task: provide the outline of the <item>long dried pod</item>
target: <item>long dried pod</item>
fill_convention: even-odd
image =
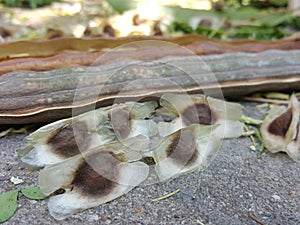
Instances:
[[[55,191],[63,189],[65,193],[56,195],[50,197],[48,205],[50,214],[55,218],[59,220],[63,219],[73,214],[88,208],[94,207],[112,200],[128,192],[147,178],[149,169],[147,165],[141,162],[133,162],[141,157],[138,155],[135,157],[127,156],[125,152],[132,151],[126,145],[122,145],[118,142],[113,142],[108,144],[98,147],[87,152],[82,155],[75,156],[63,162],[48,166],[41,170],[39,177],[39,184],[42,192],[46,195],[54,194]],[[141,139],[135,146],[144,147],[145,140]]]
[[[169,179],[173,178],[185,173],[197,170],[204,169],[213,159],[218,151],[220,147],[221,142],[219,138],[213,133],[214,126],[208,126],[198,125],[194,124],[180,130],[179,130],[172,134],[163,138],[157,145],[153,150],[153,157],[156,164],[155,168],[160,181],[165,181]]]
[[[290,102],[287,108],[283,106],[279,106],[275,107],[269,112],[264,121],[261,127],[261,131],[262,137],[264,141],[265,146],[269,151],[273,153],[280,152],[285,152],[295,161],[299,158],[300,154],[300,106],[298,101],[295,95],[291,95]]]
[[[230,138],[239,137],[243,131],[243,123],[238,122],[242,115],[242,107],[240,104],[228,102],[222,100],[209,97],[202,95],[188,95],[168,94],[164,94],[160,100],[160,104],[163,108],[159,111],[165,115],[176,116],[172,122],[160,122],[158,125],[158,129],[161,136],[166,136],[182,128],[193,124],[214,125],[218,125],[214,132],[221,138]]]
[[[129,102],[122,104],[117,104],[111,107],[100,108],[96,110],[76,116],[72,118],[60,120],[43,127],[26,137],[27,147],[20,152],[22,162],[32,167],[42,167],[46,165],[57,163],[65,160],[68,158],[86,151],[92,148],[106,143],[116,139],[121,139],[128,138],[140,135],[151,136],[156,133],[156,127],[153,121],[149,120],[141,120],[150,116],[155,110],[158,103],[152,102],[139,103]]]
[[[60,69],[41,72],[30,72],[18,71],[6,74],[0,76],[0,87],[1,91],[0,102],[0,124],[48,122],[71,116],[74,110],[78,109],[80,113],[91,110],[91,107],[100,107],[114,103],[116,98],[123,101],[139,100],[161,95],[166,92],[185,93],[202,93],[217,90],[222,91],[225,97],[237,98],[241,96],[259,91],[290,90],[299,90],[300,86],[300,50],[286,51],[273,50],[255,54],[243,53],[235,53],[220,55],[200,56],[175,56],[146,62],[124,59],[114,63],[105,64],[93,67],[79,67]],[[136,80],[144,81],[130,86]],[[147,75],[139,69],[148,71]]]
[[[232,52],[260,52],[272,49],[292,50],[300,48],[299,39],[291,40],[281,40],[269,42],[265,42],[249,40],[225,41],[214,40],[213,41],[198,35],[185,35],[178,37],[142,36],[134,36],[118,38],[99,38],[91,39],[65,38],[59,38],[54,40],[24,41],[9,43],[2,43],[0,46],[1,50],[0,55],[0,74],[6,73],[11,71],[20,70],[49,70],[57,68],[92,64],[99,56],[103,55],[106,51],[117,47],[121,45],[141,41],[151,40],[152,41],[165,41],[183,46],[195,54],[199,55],[218,54],[222,54]],[[178,55],[178,49],[165,49],[157,48],[149,50],[148,48],[136,49],[131,48],[123,52],[117,52],[111,55],[108,60],[113,61],[118,61],[124,58],[124,55],[133,59],[155,59],[170,55]]]

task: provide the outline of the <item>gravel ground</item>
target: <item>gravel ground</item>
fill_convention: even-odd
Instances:
[[[225,224],[238,225],[243,224],[247,225],[256,224],[300,224],[300,162],[294,162],[288,158],[286,154],[276,154],[264,153],[260,159],[256,153],[249,150],[251,143],[248,137],[224,141],[218,155],[205,171],[188,174],[163,184],[141,185],[125,195],[111,202],[85,211],[62,221],[57,221],[49,215],[47,207],[47,200],[37,201],[29,200],[19,195],[19,207],[16,213],[6,224],[45,224],[141,224]],[[36,186],[38,172],[32,172],[20,166],[16,151],[24,146],[24,134],[6,136],[0,139],[0,193],[13,189],[28,186]],[[171,192],[180,189],[179,193],[167,199],[157,202],[151,202],[151,200]],[[246,114],[256,117],[262,116],[257,112],[253,110],[255,105],[247,103],[246,108]],[[11,176],[22,178],[25,182],[19,185],[12,184],[9,180]]]

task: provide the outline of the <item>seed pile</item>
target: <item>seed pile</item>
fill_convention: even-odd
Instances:
[[[21,160],[31,168],[42,168],[39,175],[39,185],[43,193],[50,197],[48,205],[50,213],[55,219],[63,219],[77,212],[112,200],[128,192],[142,183],[164,182],[185,173],[205,168],[217,153],[221,143],[221,139],[239,137],[243,131],[243,123],[238,121],[242,115],[242,108],[239,104],[227,102],[202,95],[188,95],[164,94],[158,101],[136,102],[125,102],[94,110],[68,119],[64,119],[47,125],[26,137],[27,147],[20,151]]]

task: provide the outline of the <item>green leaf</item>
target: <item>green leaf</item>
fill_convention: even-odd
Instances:
[[[195,31],[197,34],[206,36],[210,38],[216,38],[220,39],[222,37],[223,31],[221,30],[216,30],[211,28],[198,26],[195,30]]]
[[[19,190],[11,190],[0,195],[0,223],[4,222],[11,218],[14,214],[16,211],[18,206],[17,201],[18,194]]]
[[[279,29],[270,27],[260,26],[240,26],[235,29],[235,32],[234,37],[239,38],[249,38],[259,40],[264,40],[279,39],[285,36],[285,34]]]
[[[194,31],[193,28],[186,23],[184,22],[179,22],[175,21],[172,25],[175,31],[180,31],[186,34],[190,34],[195,32]]]
[[[38,187],[24,187],[26,188],[22,188],[21,191],[24,196],[29,199],[37,200],[41,200],[46,198],[46,197],[41,191]]]
[[[269,0],[270,3],[275,6],[280,7],[285,7],[283,6],[287,5],[288,1],[286,0]]]
[[[259,10],[252,7],[242,7],[238,8],[228,9],[225,13],[228,19],[233,20],[249,20],[253,18],[254,17],[258,16],[258,15],[263,13],[263,10]]]
[[[202,27],[200,26],[195,29],[194,29],[186,23],[184,22],[176,22],[176,21],[170,26],[173,26],[174,31],[180,31],[187,34],[192,34],[194,33],[212,38],[212,37],[217,38],[221,38],[223,33],[223,31],[221,30],[215,30],[211,28],[206,27]],[[211,35],[212,34],[214,35]]]
[[[254,22],[257,22],[266,26],[273,27],[277,26],[290,21],[292,20],[293,16],[291,13],[285,12],[276,12],[272,11],[270,12],[264,16],[261,17],[254,20]]]
[[[122,13],[129,10],[134,9],[137,7],[137,2],[132,1],[116,0],[107,0],[107,3],[115,10],[120,13]]]

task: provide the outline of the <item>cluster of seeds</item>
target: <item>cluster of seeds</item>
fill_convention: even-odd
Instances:
[[[67,119],[54,122],[41,128],[27,137],[27,147],[20,152],[22,161],[31,167],[44,168],[40,171],[39,180],[39,185],[43,193],[51,198],[48,203],[50,214],[57,219],[61,219],[87,208],[93,207],[112,200],[126,193],[136,186],[142,183],[163,182],[185,173],[205,168],[214,157],[220,147],[221,139],[237,137],[243,133],[243,125],[239,120],[242,114],[242,107],[236,103],[231,103],[201,95],[188,95],[164,94],[158,101],[136,102],[121,103],[98,109]]]

